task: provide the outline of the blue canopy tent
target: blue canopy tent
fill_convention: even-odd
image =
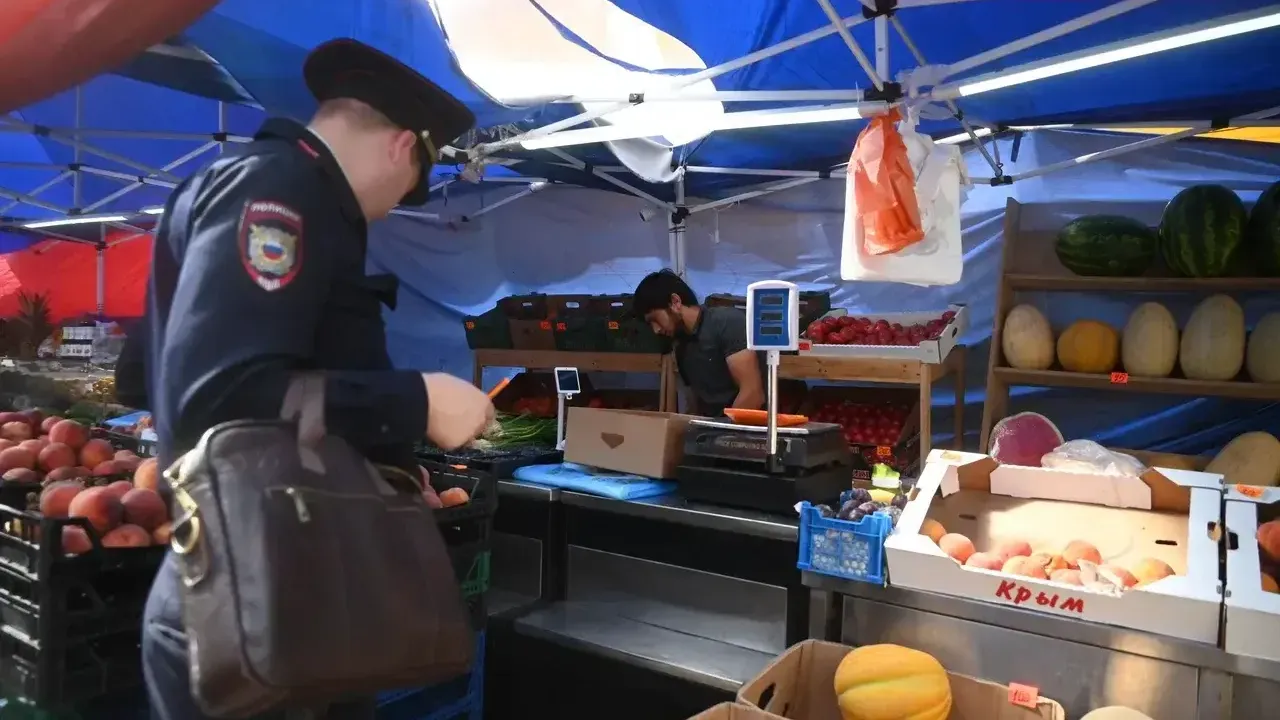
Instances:
[[[476,112],[479,129],[437,166],[436,198],[424,209],[404,209],[428,221],[449,217],[447,198],[516,181],[523,196],[557,182],[636,195],[671,217],[671,264],[684,270],[684,235],[688,214],[715,210],[750,197],[838,177],[862,122],[856,115],[877,111],[876,83],[897,79],[908,96],[933,99],[941,114],[924,119],[921,127],[938,138],[983,139],[983,163],[1000,182],[1035,177],[1041,170],[1014,163],[1017,146],[1005,134],[1047,125],[1105,129],[1111,124],[1188,127],[1192,130],[1138,144],[1140,148],[1224,126],[1267,125],[1280,107],[1280,5],[1253,0],[1196,3],[1144,0],[1027,3],[1016,0],[900,0],[896,3],[847,0],[601,0],[694,49],[705,67],[649,68],[659,82],[585,97],[563,95],[520,104],[485,93],[462,72],[458,42],[434,11],[452,0],[407,3],[378,0],[334,0],[321,15],[303,0],[225,0],[180,37],[145,54],[123,69],[0,121],[0,215],[15,218],[0,230],[3,249],[17,249],[34,238],[22,225],[77,214],[120,213],[125,226],[147,228],[144,210],[160,204],[170,185],[213,155],[209,143],[244,139],[265,113],[306,117],[315,107],[299,76],[307,50],[334,36],[354,36],[404,60],[458,96]],[[671,149],[671,163],[683,169],[671,183],[644,182],[602,142],[576,142],[571,132],[611,131],[603,110],[648,102],[681,103],[679,83],[708,78],[738,126]],[[563,38],[603,62],[630,66],[590,40],[556,2],[527,0]],[[101,222],[35,227],[40,236],[97,241]],[[742,116],[744,112],[826,112],[842,119],[795,124]],[[968,122],[967,129],[951,115],[950,99]],[[1055,168],[1077,164],[1070,158],[1054,160]],[[1067,60],[1046,78],[1043,67]],[[565,122],[574,117],[587,123],[585,130]],[[1122,136],[1112,144],[1136,144]],[[478,172],[487,182],[471,184]]]

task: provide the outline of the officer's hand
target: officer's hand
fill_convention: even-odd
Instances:
[[[496,415],[493,406],[487,395],[475,386],[456,377],[443,373],[431,373],[422,375],[428,396],[428,422],[426,435],[433,444],[445,450],[455,449],[480,436]]]

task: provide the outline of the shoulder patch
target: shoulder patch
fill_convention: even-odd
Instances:
[[[294,208],[275,201],[265,200],[252,200],[245,205],[238,232],[238,241],[242,264],[253,281],[261,288],[270,292],[284,289],[297,275],[303,263],[303,217]]]

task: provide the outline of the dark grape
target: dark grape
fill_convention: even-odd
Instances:
[[[823,504],[816,505],[816,507],[821,517],[826,518],[831,518],[835,516],[835,512],[829,505]]]
[[[837,518],[846,520],[851,519],[851,517],[858,508],[859,504],[852,500],[850,500],[842,504],[837,514]]]
[[[908,499],[904,493],[899,495],[895,496],[891,502],[892,508],[902,509],[906,506]]]
[[[859,505],[872,501],[872,496],[868,490],[861,488],[853,488],[850,493],[850,501],[852,501]]]

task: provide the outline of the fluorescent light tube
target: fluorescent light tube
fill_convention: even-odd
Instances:
[[[703,127],[708,133],[720,130],[783,126],[851,120],[881,112],[887,107],[884,102],[861,103],[737,112],[718,115]],[[664,135],[670,127],[629,125],[608,125],[578,130],[567,130],[520,142],[524,149],[533,150]]]
[[[1280,26],[1280,12],[1278,12],[1134,44],[1007,74],[1001,74],[968,83],[962,82],[955,87],[958,96],[965,97],[1112,63],[1219,39]]]
[[[971,140],[970,135],[966,132],[934,140],[934,144],[956,144]],[[974,135],[978,138],[983,138],[991,135],[992,131],[990,128],[980,127],[974,129]]]
[[[71,217],[53,220],[41,221],[26,223],[21,226],[28,229],[36,229],[85,224],[102,223],[123,222],[128,221],[127,217],[120,215],[105,215],[103,216],[87,216]]]
[[[151,215],[160,215],[164,213],[164,207],[153,207],[151,208],[145,208],[140,211],[142,214]]]

